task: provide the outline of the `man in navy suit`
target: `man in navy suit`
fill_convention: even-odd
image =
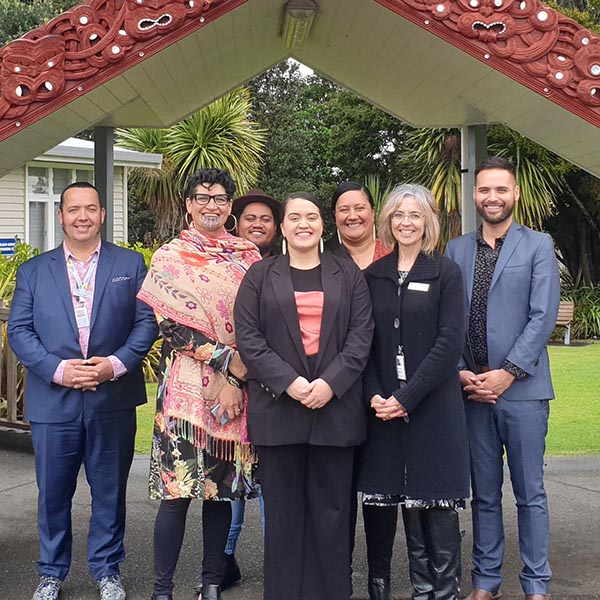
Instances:
[[[91,491],[92,507],[88,543],[88,564],[94,578],[98,583],[101,600],[124,600],[125,593],[119,577],[119,564],[124,560],[125,498],[127,479],[133,456],[137,405],[147,402],[141,362],[157,335],[158,331],[152,310],[135,297],[147,272],[141,254],[101,241],[100,231],[105,215],[96,188],[87,183],[73,183],[62,192],[58,214],[65,236],[63,244],[30,260],[19,268],[8,327],[9,342],[16,355],[28,370],[26,393],[26,416],[30,422],[35,453],[38,490],[38,525],[40,542],[39,581],[32,600],[56,600],[70,567],[72,543],[71,504],[82,462]]]
[[[547,499],[543,481],[543,468],[550,399],[554,397],[546,345],[555,325],[559,302],[559,274],[552,241],[549,235],[533,231],[513,221],[513,213],[520,191],[516,183],[514,166],[503,158],[491,156],[477,168],[474,200],[483,223],[479,230],[449,242],[446,253],[461,266],[466,285],[465,308],[468,318],[468,334],[460,374],[465,395],[471,457],[473,538],[472,569],[473,590],[467,600],[491,600],[499,597],[504,546],[502,511],[503,457],[506,453],[513,490],[517,505],[520,554],[524,565],[519,579],[527,600],[545,600],[551,576],[548,560],[549,526]]]

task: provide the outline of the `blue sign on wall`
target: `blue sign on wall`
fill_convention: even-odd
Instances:
[[[16,238],[0,238],[0,254],[7,256],[11,256],[14,254],[16,243]]]

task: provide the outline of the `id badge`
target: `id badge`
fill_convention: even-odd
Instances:
[[[75,313],[76,321],[78,329],[89,327],[89,320],[88,316],[87,311],[84,307],[79,307],[75,309]]]
[[[396,369],[397,379],[400,381],[406,381],[406,370],[405,365],[404,354],[400,353],[396,355]]]

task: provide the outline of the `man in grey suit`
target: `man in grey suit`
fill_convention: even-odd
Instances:
[[[543,482],[543,468],[550,399],[554,397],[546,345],[555,325],[559,302],[559,274],[552,241],[549,235],[536,232],[513,221],[513,212],[521,191],[516,183],[514,166],[503,158],[491,156],[477,168],[474,201],[483,221],[480,229],[449,242],[446,254],[460,265],[465,279],[465,308],[468,318],[468,331],[464,354],[459,366],[461,382],[465,393],[471,457],[473,538],[472,571],[473,590],[467,600],[494,600],[500,596],[504,542],[502,510],[503,456],[506,452],[512,485],[517,504],[520,553],[524,565],[519,577],[526,600],[545,600],[551,576],[548,560],[549,522],[546,493]]]

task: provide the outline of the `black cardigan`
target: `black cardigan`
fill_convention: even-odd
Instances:
[[[459,267],[452,261],[436,253],[430,256],[421,253],[398,291],[397,250],[369,266],[365,273],[371,296],[375,323],[374,338],[364,383],[364,395],[367,406],[375,393],[388,398],[392,393],[408,411],[409,423],[400,418],[384,422],[374,416],[374,411],[369,408],[368,437],[360,452],[359,490],[372,493],[400,494],[411,498],[426,499],[453,499],[469,497],[468,444],[464,409],[457,367],[464,340],[463,282]],[[399,389],[396,376],[395,359],[399,342],[403,345],[407,374],[407,384]]]

